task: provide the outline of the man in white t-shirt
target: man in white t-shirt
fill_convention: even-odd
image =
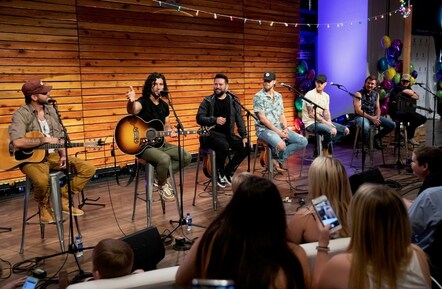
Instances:
[[[323,90],[327,84],[327,77],[323,73],[316,76],[315,84],[315,88],[306,93],[304,97],[320,107],[315,108],[313,104],[305,100],[303,101],[302,110],[302,120],[307,131],[312,132],[316,132],[323,137],[322,148],[323,146],[323,156],[329,156],[329,147],[331,143],[337,141],[349,133],[349,129],[345,126],[331,121],[331,116],[329,108],[330,96]],[[315,123],[315,112],[316,114],[316,126]]]

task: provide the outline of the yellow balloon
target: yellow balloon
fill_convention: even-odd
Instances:
[[[416,81],[414,77],[411,77],[410,80],[410,86],[415,84],[415,80]]]
[[[381,42],[381,46],[385,49],[389,48],[391,45],[391,40],[389,36],[386,35],[382,37]]]
[[[388,80],[392,80],[395,75],[396,75],[396,71],[393,67],[389,67],[385,72],[384,74],[384,78]]]

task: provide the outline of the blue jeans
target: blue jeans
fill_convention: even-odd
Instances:
[[[316,129],[318,134],[323,136],[322,146],[324,149],[329,147],[330,143],[334,143],[343,138],[345,135],[346,126],[336,123],[332,123],[334,124],[337,131],[336,135],[332,136],[330,133],[332,127],[329,126],[325,124],[317,122],[316,125]],[[305,129],[310,132],[315,132],[315,125],[314,123],[305,128]]]
[[[379,131],[374,137],[374,139],[381,139],[395,129],[395,124],[392,120],[382,117],[380,117],[380,127],[382,127]],[[374,124],[369,120],[366,118],[361,117],[363,116],[356,116],[355,119],[355,123],[360,127],[364,129],[363,134],[364,132],[364,142],[366,142],[369,140],[370,126]]]
[[[307,146],[307,140],[305,137],[290,130],[288,132],[288,137],[285,141],[286,145],[286,150],[277,152],[277,159],[279,163],[283,163],[291,155],[297,151]],[[272,147],[273,151],[276,151],[277,144],[282,141],[283,141],[279,135],[273,131],[268,129],[264,129],[263,131],[257,131],[257,137],[264,141]]]

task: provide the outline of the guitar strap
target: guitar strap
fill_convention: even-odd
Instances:
[[[131,173],[129,179],[125,185],[121,185],[119,179],[119,173],[117,172],[115,173],[116,181],[116,182],[119,186],[126,187],[130,185],[134,179],[137,173],[138,169],[138,164],[135,158],[136,167],[135,168]],[[114,160],[114,166],[116,169],[117,165],[115,150],[115,138],[113,138],[112,145],[111,156],[113,156]]]

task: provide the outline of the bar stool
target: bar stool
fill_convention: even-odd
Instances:
[[[54,171],[49,173],[49,178],[51,197],[51,203],[55,218],[55,222],[59,239],[61,250],[65,252],[64,237],[64,230],[62,212],[61,197],[60,180],[65,177],[64,172],[60,171]],[[44,232],[45,224],[41,222],[40,211],[29,217],[27,217],[28,201],[31,189],[31,182],[30,178],[26,177],[24,200],[23,220],[22,227],[22,236],[20,250],[20,254],[23,254],[24,250],[24,246],[26,225],[29,220],[38,214],[39,218],[39,222],[41,235],[41,239],[44,239]],[[78,235],[82,236],[79,228],[78,219],[76,215],[74,217],[76,224]]]
[[[315,146],[318,151],[318,155],[322,156],[323,155],[322,146],[323,136],[314,132],[310,132],[306,130],[305,129],[304,135],[307,139],[311,138],[315,138]],[[303,155],[301,164],[300,168],[299,177],[301,177],[303,169],[305,158],[307,146],[303,148]]]
[[[396,149],[398,149],[398,158],[400,158],[400,154],[401,144],[400,140],[401,138],[401,134],[403,134],[404,138],[404,144],[405,154],[405,158],[408,159],[408,137],[407,133],[406,124],[404,124],[404,122],[397,121],[396,124],[396,129],[395,133],[396,135],[397,143],[395,143],[393,151],[394,155],[396,154]]]
[[[370,125],[369,134],[368,153],[369,151],[370,166],[373,167],[373,161],[374,163],[373,155],[374,151],[373,144],[374,140],[374,136],[376,133],[376,126],[374,125]],[[360,135],[362,134],[362,130],[360,126],[356,124],[356,130],[355,137],[352,154],[350,165],[350,167],[353,167],[353,160],[356,154],[356,158],[358,156],[357,155],[360,151],[360,149],[357,149],[357,144],[359,136]],[[381,149],[382,159],[384,165],[385,165],[385,161],[383,149]],[[365,159],[361,160],[365,163]],[[362,144],[364,141],[362,140]]]
[[[136,209],[137,199],[140,199],[146,202],[146,206],[147,226],[151,226],[151,213],[153,200],[152,197],[153,187],[154,171],[154,167],[143,159],[138,157],[136,160],[136,175],[135,179],[134,200],[133,207],[132,222],[135,218],[135,213]],[[140,171],[142,167],[144,164],[145,174],[145,200],[139,196],[143,193],[138,193],[138,187]],[[179,200],[178,199],[176,185],[172,168],[171,161],[169,164],[169,174],[174,192],[175,199],[177,207],[177,211],[180,216]],[[165,215],[165,202],[162,197],[160,199],[163,212]]]
[[[217,185],[217,179],[218,175],[217,172],[216,159],[216,155],[215,151],[207,148],[200,147],[197,156],[197,163],[195,181],[195,186],[193,200],[192,205],[195,206],[196,195],[198,186],[204,186],[204,192],[211,184],[212,206],[214,211],[218,210],[217,209],[217,200],[218,196]],[[211,176],[208,180],[204,181],[199,181],[199,174],[201,159],[202,156],[208,156],[209,154],[211,157],[210,164],[211,168],[211,172],[208,172]]]
[[[265,169],[262,172],[262,176],[266,175],[267,173],[268,180],[273,181],[273,180],[282,181],[275,178],[274,175],[273,157],[272,150],[271,146],[263,140],[262,140],[258,138],[257,140],[257,144],[255,150],[254,157],[254,161],[252,171],[252,173],[255,173],[257,154],[259,147],[262,147],[266,152],[267,156],[266,160],[267,164]],[[291,182],[291,177],[289,169],[289,166],[287,166],[287,180],[286,180],[289,185],[290,191],[294,189]]]

